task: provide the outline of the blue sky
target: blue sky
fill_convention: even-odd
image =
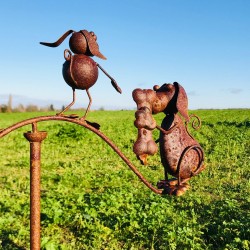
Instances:
[[[107,57],[106,61],[93,57],[110,75],[114,77],[123,91],[122,96],[111,87],[110,80],[100,71],[98,81],[90,90],[93,100],[93,107],[104,107],[131,108],[135,107],[131,94],[134,88],[150,89],[156,84],[170,83],[177,81],[185,88],[189,98],[189,109],[210,108],[250,108],[250,0],[212,0],[208,1],[196,0],[154,0],[133,0],[113,1],[109,0],[53,1],[29,1],[25,0],[19,1],[7,0],[1,2],[0,17],[1,38],[0,43],[1,52],[0,69],[0,96],[7,95],[19,96],[47,101],[61,101],[66,105],[71,101],[72,95],[71,89],[63,80],[61,71],[64,60],[63,50],[69,47],[67,38],[58,48],[51,48],[40,45],[39,41],[54,42],[65,32],[70,29],[78,31],[82,29],[92,30],[97,34],[100,51]],[[86,107],[88,100],[85,91],[77,90],[77,105]]]

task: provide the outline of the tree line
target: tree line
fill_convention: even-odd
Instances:
[[[12,95],[9,95],[9,96],[7,104],[0,104],[0,113],[6,113],[29,112],[37,112],[42,111],[40,112],[55,111],[63,111],[65,108],[64,104],[61,108],[61,109],[58,108],[56,109],[53,104],[43,107],[39,107],[39,106],[33,104],[29,104],[25,106],[22,104],[17,105],[19,106],[13,107],[12,102]],[[74,109],[74,111],[85,110],[84,108],[77,108],[73,109],[71,108],[72,112]],[[102,106],[97,110],[103,111],[106,109]]]
[[[25,106],[23,104],[19,104],[18,106],[13,108],[12,101],[12,95],[9,95],[8,101],[7,104],[1,104],[0,107],[0,113],[4,113],[21,112],[29,112],[46,111],[54,111],[55,109],[53,105],[54,104],[51,104],[45,107],[40,107],[36,105],[32,104],[29,104]]]

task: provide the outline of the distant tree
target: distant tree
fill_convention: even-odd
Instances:
[[[26,107],[26,111],[29,112],[34,112],[38,111],[38,107],[36,105],[30,104]]]
[[[46,107],[41,107],[40,106],[39,111],[44,112],[50,111],[49,110],[50,107],[48,106],[44,106]]]
[[[10,113],[12,112],[12,96],[10,93],[7,106],[7,112]]]
[[[63,111],[65,108],[64,104],[61,109]]]
[[[0,106],[0,112],[5,113],[6,113],[8,109],[7,105],[4,104]]]
[[[25,112],[25,107],[21,104],[20,104],[15,108],[12,110],[15,112]]]
[[[49,111],[54,111],[55,110],[53,105],[52,103],[49,107]]]

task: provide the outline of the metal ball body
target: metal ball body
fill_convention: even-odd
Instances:
[[[68,61],[67,59],[63,65],[62,74],[63,72],[63,77],[66,83],[70,86],[75,89],[80,89],[84,90],[88,89],[92,86],[94,85],[98,78],[98,69],[96,64],[94,60],[91,58],[85,55],[80,54],[78,55],[72,55]]]

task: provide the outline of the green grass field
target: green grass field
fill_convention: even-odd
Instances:
[[[199,110],[190,112],[198,115],[202,121],[201,129],[192,133],[204,149],[206,157],[206,169],[190,181],[191,188],[182,197],[166,196],[158,196],[148,189],[108,145],[92,132],[77,125],[64,122],[53,121],[38,123],[38,129],[48,131],[48,136],[42,144],[42,148],[41,239],[42,249],[143,249],[250,249],[250,110]],[[24,132],[31,130],[31,126],[25,126],[0,139],[1,156],[0,165],[0,249],[29,249],[29,143],[23,136]],[[131,148],[137,136],[137,131],[133,124],[135,111],[97,111],[89,113],[88,120],[98,122],[101,126],[101,131],[110,138],[153,185],[164,176],[159,154],[149,158],[149,166],[141,166]],[[18,113],[4,114],[0,113],[0,128],[5,128],[15,123],[34,116],[48,115],[48,113]],[[159,125],[163,115],[157,115],[156,119]],[[156,130],[154,135],[157,140],[158,133]]]

